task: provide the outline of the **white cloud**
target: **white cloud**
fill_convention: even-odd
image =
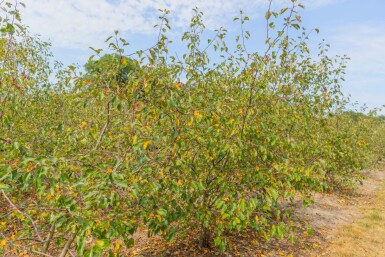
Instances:
[[[55,46],[68,47],[83,47],[102,40],[115,30],[146,34],[155,32],[153,27],[158,21],[157,19],[159,15],[158,9],[169,9],[172,13],[171,18],[173,27],[184,27],[188,24],[192,14],[191,9],[197,6],[205,12],[205,19],[210,26],[214,26],[220,24],[228,15],[235,16],[239,9],[243,9],[247,6],[246,4],[255,5],[250,2],[263,2],[261,1],[242,1],[220,0],[206,1],[202,0],[192,1],[181,1],[167,0],[161,1],[147,0],[143,1],[137,0],[123,0],[114,2],[103,0],[84,0],[80,1],[72,0],[26,0],[27,7],[23,15],[25,23],[30,25],[32,32],[39,33],[46,38],[50,38],[53,42]]]
[[[259,7],[267,5],[267,0],[194,0],[190,1],[182,0],[83,0],[24,0],[28,8],[22,11],[24,22],[29,25],[32,32],[40,34],[45,38],[51,40],[56,47],[77,48],[83,48],[101,41],[109,35],[116,29],[120,31],[135,33],[150,34],[155,32],[153,25],[157,23],[158,9],[167,9],[172,12],[171,19],[173,27],[180,28],[186,27],[189,23],[192,13],[192,9],[196,6],[205,13],[204,19],[209,28],[219,28],[232,20],[239,12],[240,9],[245,10],[248,15],[255,16],[251,12]],[[304,0],[304,3],[311,8],[329,4],[339,1],[340,0]],[[290,3],[290,0],[276,0],[279,5]]]
[[[348,62],[347,75],[347,79],[345,87],[345,92],[350,92],[353,100],[362,103],[367,103],[372,107],[379,107],[385,104],[385,28],[385,23],[377,23],[375,24],[362,24],[345,26],[335,29],[330,33],[334,36],[329,37],[332,47],[333,53],[346,54],[352,59]]]
[[[385,76],[385,22],[384,24],[362,25],[351,25],[336,29],[333,33],[334,35],[331,39],[334,50],[349,55],[352,60],[350,64],[351,70],[357,73],[374,73]]]

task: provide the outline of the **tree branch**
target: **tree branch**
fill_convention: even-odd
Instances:
[[[67,241],[59,257],[65,257],[67,253],[68,252],[70,247],[76,236],[78,231],[78,228],[71,236]]]
[[[55,222],[51,225],[50,229],[49,234],[47,237],[46,241],[44,245],[43,252],[46,253],[48,252],[49,245],[53,237],[55,230]]]
[[[24,213],[18,209],[15,205],[8,197],[5,193],[4,190],[1,190],[2,193],[4,197],[8,202],[14,210],[16,210],[25,216],[29,219],[31,220],[31,222],[36,234],[40,241],[44,241],[43,240],[39,232],[35,223],[31,217],[31,216],[26,213]]]
[[[99,146],[103,137],[108,126],[110,122],[110,116],[111,112],[110,107],[111,101],[109,101],[107,105],[107,120],[99,135],[97,142],[94,148],[94,150],[98,150],[97,149]]]

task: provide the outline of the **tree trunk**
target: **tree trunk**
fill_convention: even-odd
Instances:
[[[210,248],[210,238],[211,238],[209,229],[203,226],[202,227],[199,243],[199,247],[202,248]]]

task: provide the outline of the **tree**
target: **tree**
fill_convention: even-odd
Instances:
[[[125,84],[131,76],[135,76],[135,72],[138,67],[138,62],[130,58],[125,57],[117,54],[104,54],[98,60],[91,59],[84,65],[86,73],[85,77],[89,77],[114,76],[118,83]]]

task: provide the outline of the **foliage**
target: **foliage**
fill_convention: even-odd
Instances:
[[[344,112],[344,101],[340,89],[346,57],[333,59],[327,56],[327,45],[320,43],[317,59],[306,44],[309,34],[300,24],[301,18],[296,10],[302,6],[294,1],[293,6],[277,12],[269,9],[266,14],[267,28],[266,51],[249,53],[245,43],[251,36],[243,27],[248,18],[242,12],[236,21],[242,25],[242,33],[237,37],[235,50],[228,49],[225,29],[217,30],[215,36],[206,43],[201,40],[204,29],[201,12],[196,9],[188,31],[181,38],[186,44],[186,52],[181,58],[169,55],[167,33],[170,28],[166,15],[161,17],[159,43],[146,51],[138,51],[136,61],[125,55],[123,46],[127,43],[116,34],[106,40],[114,54],[103,55],[96,62],[92,55],[86,66],[86,75],[71,67],[57,72],[57,84],[43,87],[48,83],[48,45],[29,35],[24,26],[9,27],[9,20],[2,20],[1,71],[1,95],[2,103],[0,155],[0,187],[6,206],[1,208],[2,251],[41,253],[64,257],[70,249],[80,256],[119,256],[123,244],[130,248],[134,243],[133,234],[144,225],[150,235],[161,234],[172,242],[197,229],[200,233],[200,245],[205,248],[213,244],[225,251],[227,233],[253,228],[266,237],[290,237],[290,230],[281,219],[287,214],[280,213],[279,204],[298,195],[306,202],[313,192],[347,186],[360,179],[358,171],[384,156],[385,141],[376,141],[385,130],[384,124],[369,116],[352,116]],[[18,18],[10,4],[4,13]],[[18,88],[13,85],[16,80],[23,85]],[[282,29],[273,28],[282,21]],[[99,57],[103,50],[94,50]],[[28,79],[23,81],[26,71]]]
[[[116,80],[123,84],[127,83],[129,78],[135,71],[138,65],[136,61],[132,59],[116,54],[106,54],[102,56],[97,60],[91,59],[85,64],[85,70],[87,75],[92,77],[99,78],[106,76],[110,76],[117,72],[119,73],[114,75],[117,76]],[[118,72],[116,71],[116,67],[120,67]]]

